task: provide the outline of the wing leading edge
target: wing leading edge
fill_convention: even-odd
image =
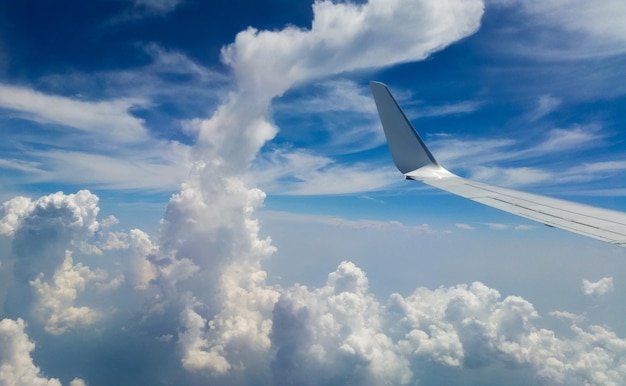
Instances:
[[[439,165],[391,94],[386,85],[379,82],[371,82],[370,84],[390,151],[395,165],[404,174],[406,179],[416,180],[446,191],[501,210],[542,223],[549,226],[563,229],[624,247],[626,247],[626,213],[614,211],[499,187],[462,178],[450,172]]]

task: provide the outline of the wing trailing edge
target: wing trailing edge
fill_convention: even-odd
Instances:
[[[504,211],[542,223],[551,227],[559,228],[621,246],[626,248],[626,213],[605,209],[499,187],[462,178],[448,171],[439,164],[393,97],[386,85],[379,82],[371,82],[370,84],[379,115],[391,154],[396,167],[404,174],[406,179],[417,180],[437,188]]]

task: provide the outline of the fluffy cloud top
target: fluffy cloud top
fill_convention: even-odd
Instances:
[[[498,291],[479,282],[435,289],[418,288],[408,296],[393,294],[383,302],[370,291],[366,273],[351,262],[342,262],[319,289],[297,285],[286,287],[268,285],[261,262],[275,250],[268,239],[258,238],[259,226],[252,213],[264,198],[260,191],[246,189],[238,180],[221,180],[226,196],[207,195],[214,181],[205,181],[202,172],[194,184],[188,184],[172,201],[164,220],[161,236],[154,243],[143,231],[96,233],[71,232],[63,244],[67,252],[48,282],[43,274],[18,291],[31,291],[34,296],[29,308],[37,317],[30,322],[33,333],[58,335],[69,352],[89,355],[89,346],[82,349],[72,337],[93,330],[95,342],[124,346],[131,356],[142,355],[142,338],[148,333],[151,344],[174,352],[179,361],[159,362],[170,375],[197,385],[209,380],[226,384],[260,381],[279,385],[312,382],[319,384],[410,384],[425,376],[424,365],[475,370],[499,364],[529,368],[541,384],[620,384],[626,381],[620,369],[626,365],[626,341],[605,327],[582,325],[584,319],[562,311],[553,315],[565,315],[571,331],[564,335],[538,326],[541,316],[530,302],[518,296],[502,297]],[[7,385],[23,376],[26,384],[60,384],[58,380],[45,378],[29,356],[35,346],[26,334],[24,320],[17,318],[0,321],[2,335],[0,375]],[[108,268],[89,268],[89,256],[80,251],[77,241],[94,245],[111,244],[116,248],[102,248],[100,259],[109,260]],[[98,213],[97,198],[74,201],[76,213]],[[584,283],[594,294],[605,293],[613,282],[609,277],[594,283]],[[132,280],[107,284],[122,269]],[[69,202],[77,196],[57,193],[57,203]],[[47,218],[67,219],[64,211],[54,210]],[[43,255],[38,258],[56,261],[56,257]],[[77,263],[69,250],[82,259]],[[124,326],[120,331],[106,326]],[[87,224],[99,223],[95,216]],[[82,192],[83,197],[92,197],[92,193]],[[107,288],[99,291],[98,282]],[[114,313],[107,312],[114,303]]]
[[[35,349],[35,345],[29,338],[25,331],[26,323],[21,319],[14,320],[10,319],[4,319],[0,321],[0,384],[10,386],[61,386],[61,382],[56,378],[47,379],[43,376],[39,367],[35,366],[30,353]],[[71,381],[70,386],[83,386],[87,384],[82,380],[77,378]]]
[[[261,31],[251,28],[237,34],[236,41],[222,50],[223,61],[233,69],[238,87],[210,120],[198,120],[192,123],[199,131],[199,140],[211,147],[218,155],[227,159],[238,168],[245,166],[256,154],[262,145],[276,134],[277,128],[270,122],[268,109],[271,99],[280,95],[295,85],[322,77],[354,70],[379,68],[395,63],[424,59],[431,53],[473,33],[478,29],[483,12],[483,4],[480,0],[443,2],[398,0],[392,1],[373,0],[362,4],[346,2],[316,1],[313,6],[314,15],[311,30],[289,26],[279,31]]]
[[[613,277],[606,277],[601,279],[596,282],[592,282],[586,279],[583,279],[582,284],[582,289],[585,294],[591,296],[602,296],[611,292],[613,292]]]

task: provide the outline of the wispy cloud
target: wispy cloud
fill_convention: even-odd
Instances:
[[[465,114],[477,111],[481,106],[483,102],[473,101],[462,101],[460,102],[452,103],[435,106],[425,106],[417,108],[413,108],[408,112],[411,118],[414,119],[426,117],[439,117],[443,116]]]
[[[414,225],[407,225],[397,221],[386,221],[366,219],[349,219],[338,217],[278,211],[273,211],[263,210],[263,219],[277,219],[282,221],[295,222],[309,224],[314,223],[347,229],[369,229],[377,231],[404,231],[424,233],[436,233],[428,224]]]
[[[547,180],[553,177],[553,173],[540,169],[525,167],[493,167],[479,166],[470,168],[472,179],[476,179],[482,181],[489,181],[497,185],[508,186],[520,186],[536,184]]]
[[[274,151],[257,160],[253,165],[249,178],[258,186],[270,193],[277,195],[312,195],[343,194],[365,192],[385,189],[400,181],[397,171],[390,165],[382,167],[374,167],[364,163],[346,164],[337,163],[330,158],[313,154],[303,151]]]
[[[545,34],[531,47],[518,47],[521,54],[524,50],[529,55],[560,60],[569,60],[612,56],[621,54],[625,52],[624,43],[626,39],[626,28],[622,22],[626,14],[626,7],[621,0],[610,0],[599,3],[592,3],[581,0],[568,0],[564,1],[554,0],[538,2],[531,2],[516,0],[492,0],[491,3],[508,6],[515,6],[522,10],[529,18],[529,23],[538,30],[548,27],[554,30],[552,34]],[[562,38],[564,33],[570,34],[569,39]]]
[[[106,101],[86,101],[42,93],[29,88],[0,84],[0,107],[14,111],[21,118],[41,123],[67,126],[113,142],[139,142],[148,139],[148,134],[143,121],[129,113],[130,108],[144,105],[146,101],[134,99],[121,99]]]
[[[576,150],[599,145],[603,136],[600,132],[600,126],[596,124],[582,125],[574,125],[567,129],[561,129],[557,128],[549,131],[547,136],[542,143],[537,146],[533,147],[532,151],[537,153],[550,152],[561,152],[575,149]]]
[[[175,9],[179,4],[183,2],[183,0],[134,0],[135,7],[144,7],[152,11],[160,13],[166,13],[171,11]]]
[[[542,95],[539,99],[536,107],[533,111],[528,114],[528,118],[531,122],[539,119],[549,114],[555,110],[561,105],[562,101],[560,98],[554,97],[550,95]]]

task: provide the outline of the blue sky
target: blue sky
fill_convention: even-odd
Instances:
[[[626,210],[626,142],[625,123],[626,7],[618,0],[598,4],[575,0],[530,3],[516,0],[464,1],[196,1],[188,0],[42,1],[0,2],[0,202],[0,340],[0,384],[271,384],[468,384],[621,384],[625,382],[626,332],[623,323],[626,262],[623,249],[534,223],[404,180],[391,161],[368,85],[370,80],[385,81],[441,164],[460,175],[494,184],[618,210]]]

